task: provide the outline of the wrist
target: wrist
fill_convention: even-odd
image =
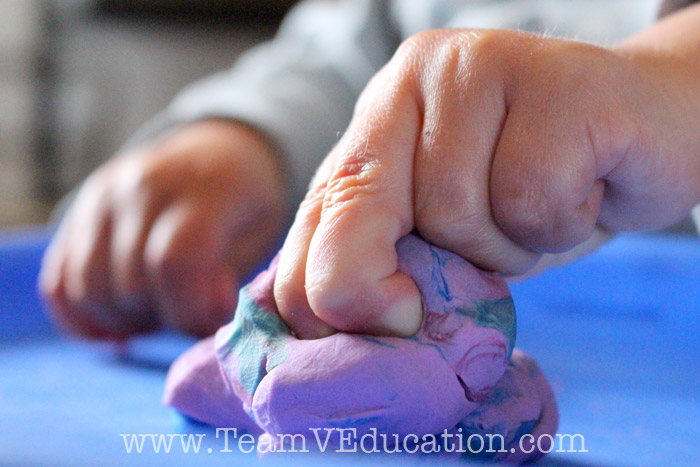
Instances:
[[[669,116],[679,116],[683,121],[678,123],[687,130],[687,136],[695,138],[691,146],[699,151],[695,154],[700,160],[700,132],[698,128],[700,121],[700,55],[700,33],[696,25],[700,22],[700,4],[681,10],[611,48],[616,54],[631,62],[647,76],[657,83],[657,89],[664,100],[657,111],[665,109]]]
[[[639,42],[633,39],[616,47],[616,53],[631,62],[639,81],[648,85],[639,97],[650,103],[646,107],[653,120],[658,122],[656,138],[661,141],[668,139],[666,147],[675,147],[680,157],[686,157],[695,161],[700,167],[700,93],[700,63],[687,57],[651,46],[644,41]],[[695,182],[700,187],[700,175]]]

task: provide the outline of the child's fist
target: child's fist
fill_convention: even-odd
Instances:
[[[681,68],[662,58],[628,58],[624,52],[511,31],[445,30],[421,33],[404,43],[390,63],[373,78],[361,97],[348,130],[321,166],[283,248],[274,292],[281,315],[301,337],[315,337],[339,330],[405,335],[415,333],[422,314],[419,293],[411,278],[397,271],[396,241],[414,229],[426,240],[458,254],[482,268],[510,275],[526,271],[544,253],[566,251],[589,238],[597,224],[610,230],[662,227],[683,218],[700,199],[700,145],[696,126],[700,116],[685,87],[676,85],[684,79]]]
[[[230,319],[235,309],[237,282],[268,254],[276,242],[282,226],[285,206],[283,179],[272,149],[258,133],[233,122],[209,120],[184,127],[154,145],[114,158],[87,179],[62,222],[45,256],[40,279],[40,288],[60,322],[70,329],[85,336],[118,338],[164,325],[202,336],[210,334]]]

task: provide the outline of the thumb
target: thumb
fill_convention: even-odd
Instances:
[[[390,63],[370,83],[361,97],[348,130],[321,167],[299,212],[282,251],[275,287],[275,295],[281,315],[300,337],[319,337],[329,332],[327,325],[342,331],[372,333],[406,336],[416,332],[422,319],[422,307],[419,291],[411,278],[397,270],[396,242],[413,229],[413,157],[420,128],[420,114],[412,86],[404,80],[397,80]]]

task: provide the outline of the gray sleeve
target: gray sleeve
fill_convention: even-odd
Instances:
[[[256,47],[242,56],[233,68],[219,73],[187,87],[177,96],[169,107],[149,122],[127,142],[127,147],[152,139],[187,123],[206,118],[231,118],[247,123],[266,134],[281,152],[290,188],[290,201],[296,205],[304,195],[307,184],[315,169],[349,123],[355,101],[369,79],[390,57],[400,41],[389,16],[387,2],[374,0],[303,1],[289,13],[274,40]]]
[[[699,235],[700,233],[700,204],[699,204],[695,206],[691,212],[691,217],[694,222],[694,225]]]

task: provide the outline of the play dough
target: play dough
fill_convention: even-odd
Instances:
[[[506,282],[497,276],[483,272],[461,258],[429,244],[412,234],[397,242],[398,269],[413,278],[422,295],[424,315],[418,334],[409,338],[386,337],[341,333],[315,340],[298,340],[279,317],[273,298],[273,287],[277,261],[241,291],[234,321],[220,329],[214,338],[203,341],[177,360],[169,373],[164,401],[194,419],[217,426],[236,427],[252,433],[264,432],[271,445],[283,435],[300,434],[309,438],[341,428],[354,428],[357,437],[370,433],[384,433],[397,440],[452,431],[463,435],[493,433],[501,434],[511,448],[525,434],[555,434],[558,416],[551,389],[534,362],[519,352],[513,353],[516,328],[514,307]],[[508,452],[509,460],[533,459],[540,454],[536,449],[529,456],[517,449]],[[338,445],[337,433],[331,433],[329,444]]]

